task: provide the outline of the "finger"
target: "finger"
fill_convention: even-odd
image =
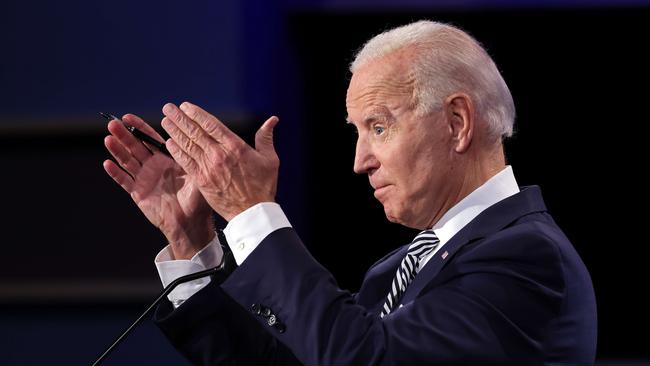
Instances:
[[[133,177],[137,175],[141,168],[141,163],[133,157],[131,153],[125,146],[121,144],[119,140],[113,136],[107,136],[104,140],[104,144],[113,157],[117,160],[121,167]]]
[[[246,144],[243,140],[229,129],[218,119],[201,108],[188,102],[183,102],[180,106],[180,110],[186,114],[190,119],[194,121],[211,137],[229,149],[239,144]]]
[[[166,143],[167,150],[169,151],[173,158],[181,167],[184,171],[191,175],[195,175],[199,173],[199,169],[198,165],[194,159],[180,148],[180,147],[173,139],[168,139]]]
[[[257,151],[264,155],[271,154],[276,154],[274,147],[273,138],[273,131],[275,127],[279,121],[278,117],[272,116],[264,122],[264,123],[256,133],[255,138],[255,147]]]
[[[188,137],[172,120],[165,116],[161,122],[162,127],[167,131],[171,138],[181,150],[185,153],[189,155],[194,159],[200,159],[205,154],[201,147]]]
[[[139,117],[135,115],[131,114],[127,114],[123,116],[122,120],[132,126],[136,128],[162,143],[166,143],[165,142],[164,138],[153,128],[147,123]]]
[[[127,130],[123,123],[115,120],[109,122],[108,129],[112,136],[114,136],[120,143],[122,145],[141,163],[151,157],[152,153],[147,149],[143,143]]]
[[[196,123],[191,119],[181,110],[172,103],[167,103],[163,108],[163,112],[167,118],[177,126],[191,141],[200,146],[202,150],[206,150],[219,141],[216,141],[208,134]],[[185,147],[182,144],[181,147]]]
[[[126,172],[116,165],[113,161],[109,160],[105,160],[103,163],[103,167],[110,177],[122,187],[127,193],[131,194],[133,189],[134,182],[131,176],[129,176]]]

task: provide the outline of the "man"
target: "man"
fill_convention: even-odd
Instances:
[[[210,224],[211,208],[229,221],[224,233],[238,267],[234,271],[181,287],[170,295],[170,303],[159,307],[155,319],[174,345],[196,364],[417,365],[589,365],[594,363],[596,335],[595,297],[588,272],[573,247],[547,213],[538,187],[518,187],[511,168],[505,164],[502,139],[511,135],[515,109],[508,88],[490,57],[471,36],[456,28],[440,23],[422,21],[381,33],[366,44],[350,67],[353,74],[347,93],[348,120],[358,131],[354,171],[366,175],[389,220],[422,231],[411,244],[398,248],[369,268],[359,292],[352,295],[338,288],[330,273],[310,256],[274,199],[279,161],[273,146],[272,131],[279,119],[270,117],[257,132],[254,150],[226,128],[218,119],[190,103],[164,105],[162,125],[172,138],[165,142],[174,159],[150,152],[116,121],[110,122],[106,145],[123,169],[110,161],[103,163],[108,173],[127,191],[152,223],[161,229],[170,243],[155,259],[164,285],[178,276],[220,264],[225,254]],[[162,140],[148,125],[133,115],[126,115],[125,121]]]

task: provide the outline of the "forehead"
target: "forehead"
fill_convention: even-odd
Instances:
[[[371,62],[357,69],[352,76],[347,92],[346,105],[349,113],[357,112],[372,107],[394,108],[411,102],[413,96],[414,84],[414,79],[410,69],[401,57],[386,57]]]

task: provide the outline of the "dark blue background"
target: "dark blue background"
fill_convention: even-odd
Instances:
[[[163,103],[190,100],[215,113],[250,141],[255,129],[272,113],[282,118],[275,137],[282,162],[278,200],[314,255],[334,273],[342,287],[356,289],[367,267],[391,248],[408,241],[413,231],[386,223],[381,206],[373,199],[366,177],[353,175],[354,134],[345,124],[345,92],[349,78],[347,67],[355,50],[380,30],[422,18],[453,22],[475,35],[494,57],[512,91],[517,107],[517,134],[505,147],[520,184],[541,184],[550,211],[571,238],[593,276],[599,307],[599,360],[647,359],[648,300],[641,299],[647,272],[644,221],[628,207],[642,206],[646,114],[648,9],[642,1],[438,1],[252,1],[60,2],[4,0],[0,13],[0,189],[3,193],[0,281],[0,363],[4,365],[59,364],[89,364],[143,309],[161,287],[152,261],[165,240],[139,213],[131,201],[102,171],[104,122],[96,112],[137,113],[158,125]],[[184,363],[150,322],[144,323],[106,363],[177,365]]]

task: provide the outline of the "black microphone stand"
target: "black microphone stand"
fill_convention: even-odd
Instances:
[[[177,278],[166,287],[164,289],[158,297],[131,326],[127,329],[115,340],[113,344],[106,349],[103,353],[92,365],[95,366],[99,365],[126,337],[145,317],[149,312],[153,309],[175,288],[180,284],[184,283],[204,277],[210,276],[215,274],[220,270],[224,268],[225,260],[224,260],[221,265],[216,267],[194,273]]]

